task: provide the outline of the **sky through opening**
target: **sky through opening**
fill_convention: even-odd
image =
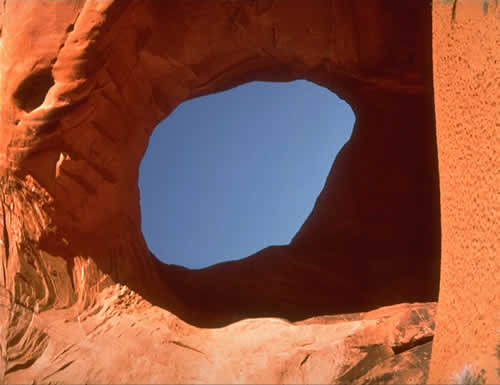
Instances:
[[[146,241],[152,252],[163,262],[193,268],[200,268],[224,261],[243,258],[271,245],[287,244],[307,218],[323,186],[336,155],[351,134],[354,123],[354,115],[349,105],[327,89],[303,80],[286,83],[266,82],[251,82],[227,91],[190,100],[181,104],[155,129],[140,168],[140,177],[142,228]]]

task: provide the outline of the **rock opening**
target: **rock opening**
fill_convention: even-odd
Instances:
[[[29,74],[20,84],[12,95],[14,103],[17,107],[26,112],[30,112],[42,105],[48,91],[54,84],[54,79],[52,75],[52,70],[50,67],[41,69]]]
[[[354,115],[349,105],[327,89],[306,81],[285,83],[267,82],[248,83],[224,92],[188,101],[177,107],[172,114],[155,129],[141,166],[140,176],[142,229],[149,247],[157,257],[164,262],[191,268],[201,268],[224,261],[241,259],[271,245],[287,245],[309,215],[336,156],[352,133]]]

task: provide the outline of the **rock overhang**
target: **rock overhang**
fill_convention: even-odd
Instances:
[[[172,307],[170,291],[183,303],[183,316],[194,324],[223,324],[235,319],[271,314],[296,319],[320,314],[367,310],[396,302],[436,300],[439,277],[439,194],[433,112],[430,7],[423,7],[417,1],[355,2],[316,1],[304,9],[303,2],[294,0],[285,4],[278,1],[237,2],[85,2],[73,7],[61,3],[41,12],[56,12],[62,16],[47,35],[28,24],[24,29],[37,45],[38,71],[34,71],[29,52],[24,63],[16,58],[4,63],[4,80],[9,74],[2,114],[3,139],[0,148],[8,161],[9,178],[33,177],[34,185],[49,196],[40,209],[51,223],[51,231],[41,229],[44,249],[64,255],[69,261],[80,255],[95,262],[95,271],[87,277],[102,273],[127,284],[157,304]],[[194,272],[160,264],[149,252],[140,231],[138,167],[153,128],[184,100],[229,88],[253,80],[288,81],[305,78],[329,89],[348,102],[357,116],[352,138],[339,153],[312,213],[288,246],[268,248],[247,259]],[[2,38],[11,52],[23,46],[22,33],[14,35],[14,27],[19,28],[19,19],[4,23]],[[36,9],[36,3],[15,14],[25,16]],[[33,86],[40,83],[39,92],[23,97]]]

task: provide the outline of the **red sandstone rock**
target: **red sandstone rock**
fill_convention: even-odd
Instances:
[[[452,22],[452,5],[434,3],[433,20],[434,83],[436,104],[436,127],[439,150],[443,238],[442,243],[443,254],[436,336],[430,382],[448,384],[469,365],[477,375],[484,368],[487,384],[500,384],[497,369],[500,365],[495,353],[500,340],[500,239],[499,235],[500,205],[500,154],[500,7],[489,1],[489,9],[485,15],[481,2],[458,1],[455,11],[455,21]]]
[[[368,378],[389,360],[404,361],[407,355],[412,355],[414,362],[389,366],[401,370],[405,378],[425,379],[428,371],[430,339],[433,335],[435,304],[402,304],[367,313],[360,313],[344,316],[347,320],[330,317],[319,317],[294,324],[283,319],[273,318],[246,319],[218,329],[197,328],[183,322],[170,312],[154,306],[123,286],[112,285],[96,296],[96,304],[80,314],[66,310],[52,310],[29,315],[30,325],[26,331],[15,330],[24,336],[18,341],[11,335],[6,378],[6,383],[192,383],[326,383],[352,381]],[[397,379],[385,383],[398,384]]]
[[[350,381],[421,379],[427,374],[405,371],[415,359],[428,360],[428,347],[419,346],[394,360],[387,340],[396,341],[393,318],[355,319],[338,324],[291,324],[285,320],[245,318],[280,317],[295,321],[322,315],[361,312],[401,302],[434,302],[439,284],[439,197],[433,103],[431,49],[431,8],[420,1],[277,1],[267,0],[226,2],[129,0],[57,2],[40,0],[28,2],[6,0],[0,6],[0,288],[0,378],[8,382],[253,382],[329,382],[343,378]],[[286,81],[304,78],[330,89],[351,104],[357,118],[352,137],[339,153],[313,211],[289,245],[267,248],[248,258],[194,271],[160,263],[149,251],[140,231],[138,166],[154,127],[182,101],[254,80]],[[344,366],[332,365],[331,356],[344,358]],[[362,364],[365,353],[376,357],[367,367]],[[405,330],[414,330],[409,318],[399,325]],[[352,338],[366,350],[353,349]],[[429,331],[412,333],[430,338]],[[314,334],[311,351],[305,348]],[[390,368],[399,373],[388,378]]]
[[[5,285],[24,306],[39,304],[41,310],[78,303],[84,307],[92,301],[91,289],[99,290],[111,280],[127,284],[146,298],[200,325],[247,317],[271,314],[297,319],[319,314],[359,311],[397,302],[433,300],[437,294],[439,251],[437,176],[430,82],[430,48],[422,37],[430,37],[430,9],[394,2],[389,5],[357,3],[347,6],[319,0],[305,10],[303,1],[275,2],[194,2],[119,1],[64,3],[36,1],[28,3],[7,2],[2,12],[2,117],[2,135],[0,143],[5,239],[9,247],[2,252]],[[289,80],[304,77],[332,89],[351,104],[358,119],[351,139],[339,154],[313,211],[290,245],[268,249],[246,259],[193,272],[160,265],[149,252],[141,234],[137,169],[152,129],[182,100],[220,90],[254,79]],[[373,26],[369,44],[360,37],[355,25]],[[51,20],[42,26],[25,20]],[[182,283],[190,281],[192,292]],[[37,50],[22,49],[28,44]]]

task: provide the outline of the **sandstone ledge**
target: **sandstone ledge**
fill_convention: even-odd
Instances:
[[[76,309],[54,310],[36,314],[13,303],[13,314],[29,320],[28,330],[10,329],[8,351],[5,383],[67,384],[76,383],[327,383],[381,384],[424,383],[427,377],[434,327],[436,303],[402,304],[382,308],[366,313],[316,317],[294,323],[278,318],[257,318],[243,320],[221,328],[196,328],[184,322],[170,312],[152,305],[124,286],[112,285],[100,293],[95,304],[81,314]]]

